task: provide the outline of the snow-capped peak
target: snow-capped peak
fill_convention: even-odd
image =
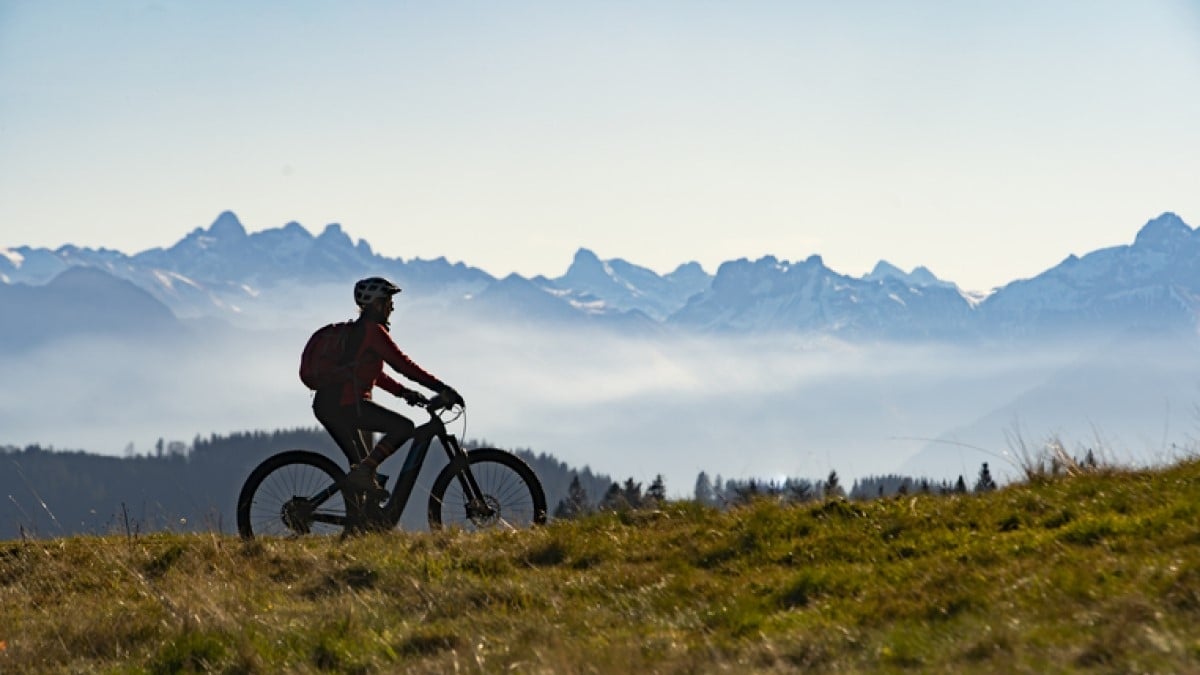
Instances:
[[[4,248],[0,248],[0,256],[8,260],[14,268],[20,267],[24,260],[24,256],[16,251]]]

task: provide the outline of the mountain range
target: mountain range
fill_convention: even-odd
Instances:
[[[404,259],[379,255],[366,240],[355,241],[336,223],[314,236],[297,222],[249,234],[234,213],[226,211],[207,228],[197,228],[169,248],[155,248],[131,255],[104,248],[0,248],[0,311],[23,322],[46,306],[46,293],[59,293],[56,307],[74,302],[93,311],[112,302],[124,308],[116,312],[134,326],[161,320],[161,310],[128,301],[129,287],[98,279],[100,271],[139,288],[182,319],[214,318],[236,324],[254,315],[283,289],[346,282],[371,274],[386,275],[414,292],[409,296],[467,311],[537,323],[593,325],[626,330],[680,330],[710,333],[803,333],[863,340],[922,340],[1003,339],[1068,334],[1078,331],[1115,333],[1130,327],[1190,328],[1196,324],[1200,301],[1200,234],[1173,213],[1164,213],[1141,226],[1132,243],[1070,257],[1033,278],[1014,281],[984,296],[969,293],[919,267],[908,273],[884,261],[863,277],[843,275],[827,267],[817,254],[796,263],[770,256],[726,261],[711,275],[691,261],[664,275],[621,259],[602,260],[587,248],[579,249],[565,274],[557,278],[509,276],[497,279],[481,269],[444,259]],[[70,331],[60,318],[42,317],[35,328],[6,344],[36,342],[45,330]],[[92,268],[92,283],[79,283],[77,268]]]
[[[690,261],[665,274],[581,248],[561,277],[498,277],[459,261],[388,258],[333,224],[314,235],[297,223],[250,234],[232,212],[170,245],[130,255],[105,248],[0,248],[0,375],[21,385],[0,391],[0,443],[48,442],[115,453],[132,440],[312,423],[306,391],[294,376],[297,356],[312,328],[352,313],[349,284],[372,273],[391,277],[407,290],[393,320],[407,352],[478,401],[471,419],[502,442],[523,444],[614,475],[667,473],[672,486],[686,485],[699,467],[712,473],[822,476],[835,467],[845,477],[897,470],[944,479],[946,470],[971,475],[986,460],[999,472],[1007,430],[1018,421],[1031,446],[1056,433],[1067,442],[1099,435],[1113,451],[1154,458],[1187,444],[1200,394],[1200,344],[1196,332],[1200,295],[1200,234],[1170,212],[1142,224],[1129,243],[1074,256],[1029,279],[1013,281],[982,297],[918,267],[908,273],[883,260],[866,276],[841,275],[816,255],[794,262],[771,256],[726,261],[711,273]]]

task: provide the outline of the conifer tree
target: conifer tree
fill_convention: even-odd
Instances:
[[[663,504],[666,500],[665,483],[662,475],[658,474],[647,490],[646,495],[646,501],[652,502],[656,504]]]
[[[586,491],[580,482],[578,474],[575,474],[569,486],[567,496],[560,500],[553,517],[561,519],[570,519],[579,517],[589,512],[590,508]]]
[[[983,462],[978,478],[974,486],[974,492],[979,493],[994,491],[997,487],[990,473],[987,462]]]
[[[643,503],[641,482],[635,482],[631,476],[625,482],[622,490],[623,496],[628,506],[635,509],[641,507]]]
[[[609,487],[600,503],[600,509],[613,511],[627,509],[629,505],[624,496],[621,486],[614,481]]]
[[[577,474],[575,474],[568,488],[568,496],[571,502],[580,513],[585,513],[590,510],[590,504],[588,495],[586,490],[582,485]]]
[[[965,494],[967,491],[966,485],[962,475],[960,474],[954,487],[953,490],[954,493]]]
[[[838,498],[846,496],[840,484],[839,478],[835,470],[831,470],[829,475],[826,480],[824,488],[824,495],[826,499]]]
[[[711,506],[716,504],[716,495],[711,481],[706,472],[702,471],[697,476],[694,492],[694,499],[699,503],[706,506]]]

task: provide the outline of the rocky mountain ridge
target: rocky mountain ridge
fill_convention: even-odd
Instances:
[[[1200,234],[1169,211],[1145,223],[1131,243],[1070,257],[1033,278],[1013,281],[981,299],[919,267],[908,274],[883,260],[862,278],[841,274],[827,267],[819,254],[795,263],[772,256],[726,261],[711,275],[691,261],[664,275],[621,259],[602,260],[586,247],[578,250],[567,272],[559,278],[493,277],[481,269],[439,258],[432,260],[392,258],[377,253],[366,240],[355,241],[337,224],[330,224],[315,236],[297,222],[249,234],[234,213],[226,211],[207,228],[196,228],[169,249],[157,248],[130,255],[108,249],[89,249],[67,245],[54,250],[23,247],[0,249],[0,280],[12,296],[19,288],[41,286],[72,267],[95,267],[144,289],[182,318],[217,317],[235,321],[280,287],[344,283],[368,274],[387,275],[419,296],[438,297],[443,304],[527,321],[609,326],[618,329],[649,326],[714,333],[796,332],[856,339],[945,340],[1103,330],[1150,324],[1170,328],[1195,325],[1200,307]]]

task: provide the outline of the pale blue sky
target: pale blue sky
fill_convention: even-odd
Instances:
[[[298,221],[314,232],[334,221],[390,257],[445,256],[497,273],[561,274],[578,245],[664,271],[694,259],[711,271],[724,259],[771,254],[794,260],[816,253],[840,273],[863,274],[881,257],[907,269],[919,264],[977,291],[1040,272],[1068,255],[1131,241],[1139,225],[1167,209],[1200,226],[1200,2],[1179,0],[944,2],[308,2],[53,2],[0,0],[0,246],[77,244],[135,251],[168,245],[230,208],[254,231]]]

